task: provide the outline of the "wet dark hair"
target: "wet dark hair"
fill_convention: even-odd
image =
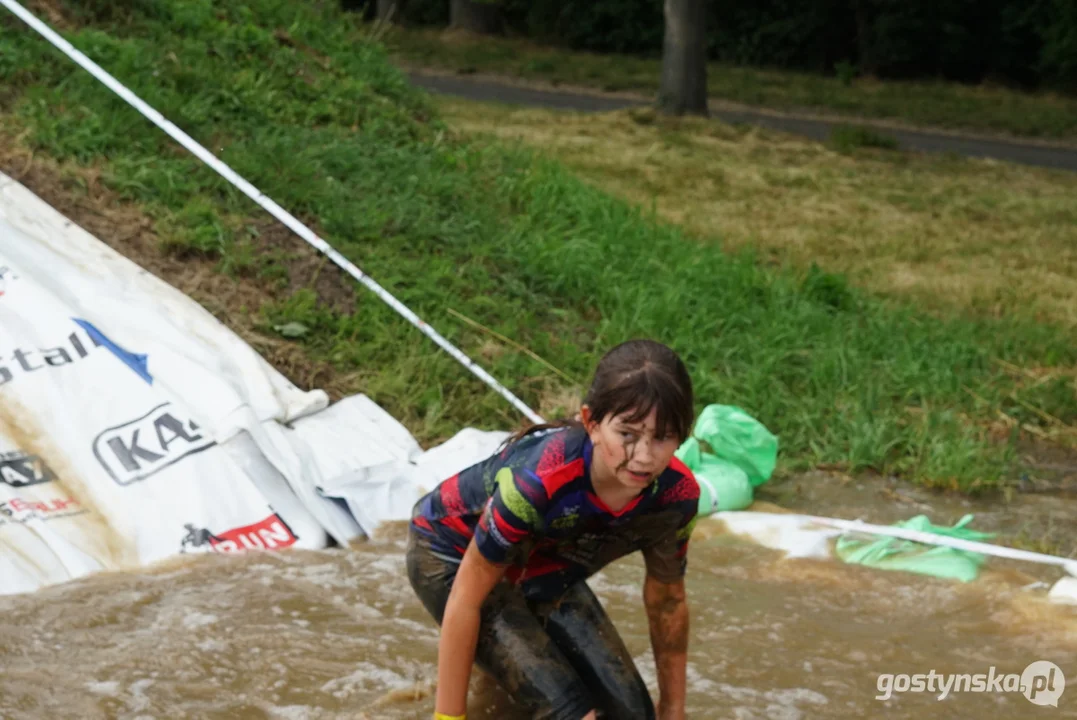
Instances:
[[[694,402],[691,378],[682,360],[672,349],[658,342],[640,339],[625,342],[609,350],[600,361],[583,403],[590,408],[592,420],[600,423],[604,418],[632,412],[624,421],[635,422],[643,420],[653,409],[657,409],[655,433],[658,438],[672,433],[682,442],[689,437],[694,419]],[[574,420],[561,420],[554,422],[534,425],[514,434],[506,441],[505,446],[535,432],[560,427],[581,427],[581,422]]]

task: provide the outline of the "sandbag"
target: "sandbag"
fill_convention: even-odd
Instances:
[[[843,561],[887,570],[898,570],[969,582],[978,577],[981,566],[986,559],[985,555],[946,547],[933,547],[910,541],[896,538],[882,538],[872,541],[843,536],[836,543],[835,552]],[[903,522],[895,523],[895,527],[925,532],[973,541],[984,541],[994,535],[966,528],[974,516],[968,513],[952,527],[932,525],[926,515],[920,515]]]
[[[777,438],[761,423],[738,407],[714,404],[706,407],[697,419],[692,434],[676,452],[676,456],[691,469],[700,485],[699,514],[705,516],[719,511],[740,510],[749,507],[753,501],[754,488],[766,482],[775,470],[779,443]]]

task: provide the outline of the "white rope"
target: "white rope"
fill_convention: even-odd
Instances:
[[[540,423],[544,420],[495,379],[408,308],[310,229],[268,197],[127,88],[14,0],[0,0],[0,3],[161,129],[298,235],[375,294],[525,415],[533,422]]]
[[[941,546],[970,552],[1023,561],[1060,566],[1072,575],[1077,575],[1077,560],[974,541],[967,540],[926,532],[888,526],[871,525],[858,520],[854,521],[814,516],[801,516],[810,521],[840,530],[847,533],[860,533],[893,537],[930,545]]]
[[[832,549],[822,550],[817,541],[845,535],[880,536],[902,539],[926,545],[943,547],[1002,558],[1058,566],[1071,575],[1077,576],[1077,559],[1062,557],[898,527],[869,524],[862,521],[792,513],[741,511],[721,511],[709,516],[724,523],[731,533],[750,537],[768,547],[785,551],[793,557],[831,557]]]

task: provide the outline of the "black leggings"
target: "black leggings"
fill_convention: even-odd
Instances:
[[[655,712],[650,695],[625,645],[596,597],[584,582],[576,583],[557,601],[538,603],[526,600],[520,590],[503,580],[493,589],[481,608],[481,622],[476,651],[476,665],[496,680],[528,717],[538,720],[581,720],[591,709],[607,720],[654,720]],[[441,624],[447,600],[458,566],[435,556],[413,529],[408,534],[407,569],[411,585],[430,614]]]

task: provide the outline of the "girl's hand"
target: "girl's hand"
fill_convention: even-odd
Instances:
[[[683,704],[678,708],[669,707],[667,710],[667,706],[660,703],[657,714],[657,720],[685,720],[686,718]]]

